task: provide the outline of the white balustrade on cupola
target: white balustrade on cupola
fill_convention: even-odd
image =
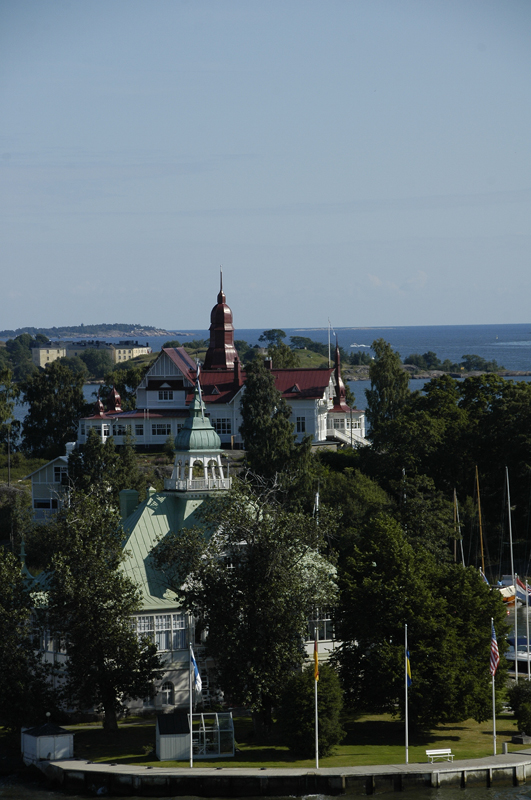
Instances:
[[[176,454],[171,478],[165,480],[164,485],[165,491],[201,491],[228,490],[231,486],[231,479],[228,474],[228,467],[226,474],[221,459],[222,455],[221,442],[219,437],[206,416],[199,388],[197,385],[194,398],[190,405],[189,416],[175,440]]]

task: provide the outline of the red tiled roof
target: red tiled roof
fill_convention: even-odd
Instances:
[[[292,369],[272,370],[275,380],[275,386],[283,395],[287,399],[292,398],[321,399],[325,391],[329,384],[330,376],[333,371],[332,367],[325,369]],[[297,387],[299,391],[294,388]]]

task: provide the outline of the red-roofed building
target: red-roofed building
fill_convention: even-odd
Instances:
[[[109,398],[106,412],[99,401],[92,415],[80,420],[78,443],[84,444],[90,428],[96,428],[103,441],[112,435],[119,445],[126,434],[132,435],[137,445],[152,447],[164,445],[168,436],[175,437],[185,422],[197,379],[198,366],[183,348],[163,348],[137,389],[137,410],[129,412],[120,411],[120,397],[115,393]],[[340,374],[339,349],[336,345],[336,363],[333,369],[272,369],[276,387],[292,407],[292,420],[298,440],[310,434],[316,444],[331,439],[344,443],[365,444],[365,416],[363,411],[349,408],[346,402],[346,391]],[[198,369],[202,397],[212,424],[224,446],[239,448],[243,445],[239,430],[241,423],[240,404],[246,377],[234,345],[234,331],[232,314],[221,285],[217,301],[211,313],[210,341],[203,366]]]

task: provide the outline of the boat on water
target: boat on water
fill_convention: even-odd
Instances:
[[[531,646],[528,646],[526,637],[518,637],[515,651],[515,641],[514,637],[508,637],[508,641],[510,645],[509,650],[505,653],[505,657],[508,663],[508,674],[511,678],[516,676],[516,662],[518,665],[518,675],[525,678],[531,674]]]
[[[529,585],[524,584],[517,576],[516,581],[516,591],[515,586],[514,577],[510,575],[503,575],[499,585],[492,588],[497,588],[501,595],[503,601],[508,605],[514,605],[515,601],[526,606],[526,602],[531,606],[531,591]]]

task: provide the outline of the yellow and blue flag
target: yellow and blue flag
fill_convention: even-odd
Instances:
[[[410,661],[410,657],[409,650],[407,650],[406,653],[406,673],[407,685],[409,688],[412,684],[411,670]]]

